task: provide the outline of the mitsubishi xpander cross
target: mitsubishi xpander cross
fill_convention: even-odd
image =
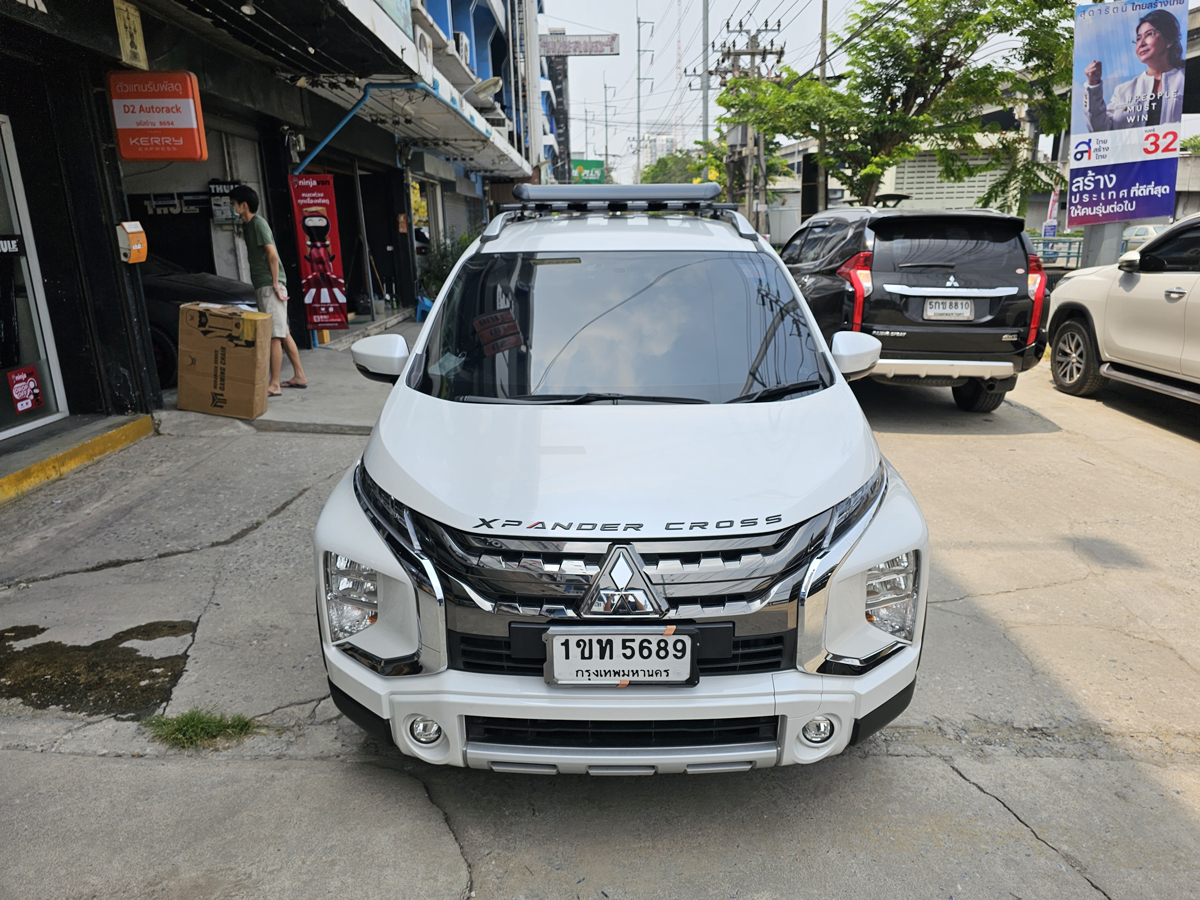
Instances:
[[[336,486],[315,529],[315,561],[321,641],[333,699],[348,717],[404,753],[434,763],[525,773],[631,774],[725,772],[818,761],[868,736],[903,711],[912,696],[921,648],[928,570],[928,533],[919,507],[895,470],[883,458],[846,379],[869,374],[881,347],[869,334],[840,333],[827,346],[786,266],[733,208],[711,202],[718,188],[713,186],[517,186],[518,204],[496,217],[451,273],[411,354],[399,335],[366,337],[351,352],[365,376],[396,382],[361,460]]]

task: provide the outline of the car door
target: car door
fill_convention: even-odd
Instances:
[[[1186,307],[1200,277],[1200,227],[1169,235],[1165,240],[1154,243],[1141,253],[1140,272],[1119,272],[1108,294],[1102,332],[1105,355],[1112,360],[1171,374],[1179,374],[1184,347]]]
[[[1184,345],[1180,368],[1181,374],[1187,378],[1200,381],[1200,289],[1191,291],[1186,301],[1185,314]]]

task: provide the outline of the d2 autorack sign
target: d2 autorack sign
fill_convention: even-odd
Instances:
[[[107,75],[120,157],[127,160],[203,161],[208,157],[197,79],[193,73],[184,71],[153,72],[114,71]]]

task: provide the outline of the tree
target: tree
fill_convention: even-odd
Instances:
[[[728,198],[737,198],[745,189],[745,171],[743,165],[734,165],[731,186],[726,171],[727,146],[725,142],[696,141],[697,150],[693,152],[677,152],[660,158],[652,165],[643,170],[642,183],[691,183],[714,182],[719,183]],[[786,162],[775,155],[781,145],[773,140],[768,140],[765,150],[767,165],[768,184],[789,172]]]
[[[732,79],[717,101],[729,111],[721,120],[727,124],[749,124],[766,134],[783,134],[793,139],[826,137],[826,152],[820,161],[866,206],[872,203],[884,172],[925,148],[936,153],[943,179],[958,181],[989,170],[1003,173],[978,202],[1024,214],[1029,193],[1064,183],[1054,164],[1036,162],[1027,134],[1005,111],[1021,109],[1038,122],[1043,133],[1056,133],[1069,126],[1070,99],[1055,92],[1071,80],[1073,2],[1056,0],[865,0],[852,15],[845,34],[831,47],[830,57],[845,56],[840,74],[823,87],[812,75],[784,67],[781,84],[748,78]],[[967,158],[982,156],[987,161],[976,165]]]
[[[641,183],[690,183],[696,178],[700,168],[700,161],[694,153],[677,151],[660,157],[651,165],[643,169]]]

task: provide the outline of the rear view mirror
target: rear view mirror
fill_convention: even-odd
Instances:
[[[1121,271],[1130,272],[1138,272],[1140,268],[1141,255],[1139,251],[1135,250],[1131,250],[1121,255],[1118,260],[1118,267]]]
[[[866,377],[879,361],[882,348],[881,342],[873,336],[859,332],[838,332],[833,337],[831,349],[835,364],[838,369],[848,381]]]
[[[406,341],[400,335],[382,334],[364,338],[354,343],[351,348],[351,354],[355,365],[359,372],[369,379],[394,384],[402,374],[409,357],[409,351]]]

